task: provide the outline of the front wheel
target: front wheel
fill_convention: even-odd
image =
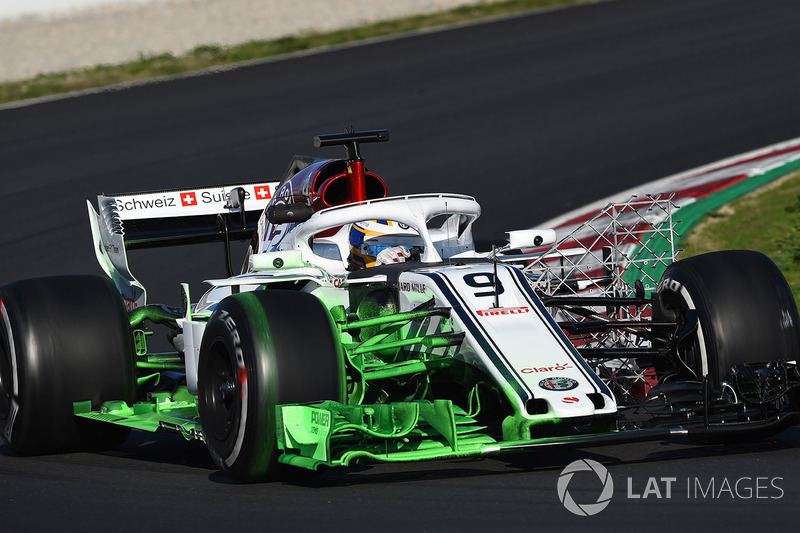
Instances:
[[[209,320],[201,343],[198,372],[198,396],[200,420],[210,454],[221,470],[239,482],[256,482],[270,478],[275,474],[278,464],[276,405],[328,400],[343,402],[344,398],[344,356],[330,316],[318,299],[310,294],[283,290],[265,290],[237,294],[222,300]]]
[[[754,251],[737,250],[707,253],[678,261],[668,267],[659,283],[653,309],[654,321],[679,319],[687,311],[696,311],[698,327],[694,334],[677,349],[675,366],[681,378],[699,380],[707,375],[711,376],[713,386],[719,388],[728,372],[737,364],[796,359],[800,353],[800,321],[792,292],[780,270],[766,255]]]

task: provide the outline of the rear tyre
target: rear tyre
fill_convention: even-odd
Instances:
[[[209,319],[201,344],[198,372],[198,396],[200,420],[210,454],[221,470],[239,482],[258,482],[274,477],[278,469],[278,453],[276,435],[276,405],[327,400],[344,401],[344,357],[339,339],[334,333],[332,320],[323,305],[312,295],[295,291],[267,290],[236,294],[223,300]]]
[[[122,443],[130,432],[129,428],[78,418],[73,413],[73,402],[91,400],[93,409],[97,410],[105,400],[123,400],[132,405],[135,393],[135,353],[127,312],[115,287],[109,279],[93,276],[67,276],[19,281],[0,286],[0,434],[13,452],[25,455],[104,449]]]
[[[713,387],[719,388],[725,376],[734,365],[796,358],[800,352],[800,321],[792,292],[778,267],[766,255],[753,251],[737,250],[715,252],[692,257],[673,263],[664,273],[658,287],[653,312],[654,320],[669,320],[681,317],[681,310],[693,309],[697,311],[699,324],[695,335],[678,350],[676,364],[680,378],[700,380],[710,373]]]

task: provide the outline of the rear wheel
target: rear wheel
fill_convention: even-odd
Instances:
[[[13,452],[26,455],[102,449],[119,444],[127,438],[129,428],[82,419],[73,415],[73,402],[91,400],[93,409],[99,409],[103,401],[122,400],[132,404],[135,393],[135,353],[127,312],[116,289],[108,279],[94,276],[67,276],[19,281],[0,286],[0,433]]]
[[[281,404],[344,399],[344,360],[340,342],[334,331],[330,315],[315,296],[294,291],[268,290],[236,294],[222,301],[209,319],[200,349],[198,376],[198,395],[200,420],[210,453],[220,469],[239,482],[257,482],[272,477],[277,471],[276,406]]]
[[[725,376],[734,365],[796,358],[800,352],[800,331],[797,307],[792,292],[779,269],[767,256],[758,252],[738,250],[715,252],[692,257],[673,263],[665,272],[658,287],[653,314],[655,321],[679,318],[684,310],[696,310],[698,318],[698,328],[678,349],[676,365],[680,377],[701,380],[706,374],[711,376],[713,386],[719,387]]]

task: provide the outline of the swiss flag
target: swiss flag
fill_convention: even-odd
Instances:
[[[253,189],[255,190],[255,195],[256,199],[261,200],[270,199],[271,197],[269,186],[257,186]]]
[[[182,206],[197,206],[196,192],[186,192],[180,194],[180,197]]]

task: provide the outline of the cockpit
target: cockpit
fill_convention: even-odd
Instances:
[[[373,266],[379,253],[388,248],[400,246],[408,249],[414,260],[433,263],[456,257],[471,257],[475,254],[471,228],[473,223],[480,215],[480,206],[472,197],[448,194],[423,194],[379,199],[321,210],[291,230],[277,247],[277,250],[300,250],[305,261],[324,269],[333,275],[343,275],[348,272]]]

